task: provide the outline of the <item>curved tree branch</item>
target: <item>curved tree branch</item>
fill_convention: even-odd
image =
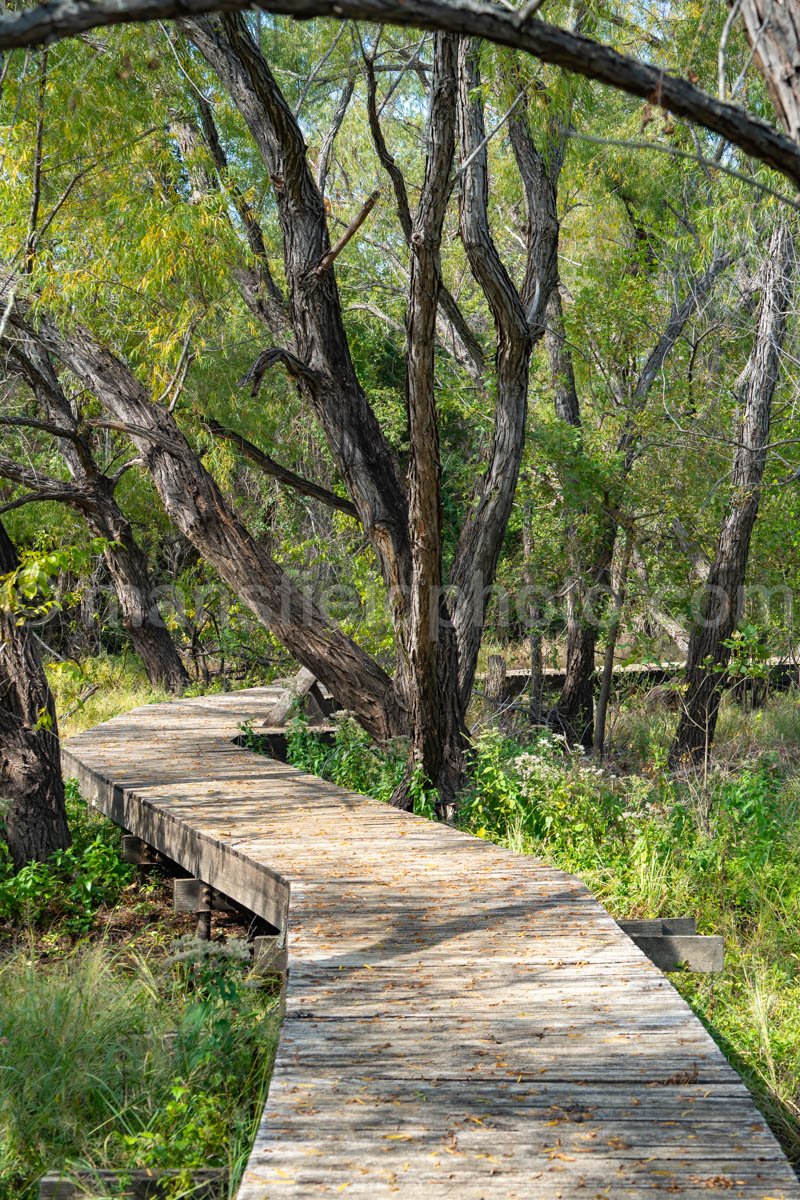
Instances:
[[[471,691],[483,629],[487,587],[492,584],[514,498],[525,437],[529,363],[535,339],[543,333],[542,311],[554,283],[558,226],[556,219],[528,227],[528,258],[547,269],[536,279],[536,298],[530,322],[521,298],[495,246],[488,219],[488,159],[477,42],[462,39],[458,59],[458,121],[462,160],[460,207],[461,236],[472,271],[488,302],[497,332],[495,420],[493,442],[475,499],[461,531],[452,572],[455,599],[453,617],[459,649],[460,691],[465,704]],[[538,208],[556,210],[553,190],[543,175],[544,190],[538,196]]]
[[[534,18],[521,23],[519,13],[486,0],[259,0],[258,9],[303,20],[324,16],[443,31],[475,37],[527,52],[544,61],[649,101],[722,136],[751,156],[774,168],[800,187],[800,147],[764,121],[754,117],[736,105],[723,102],[684,79],[583,36]],[[37,45],[84,32],[94,27],[222,12],[237,12],[254,7],[251,0],[55,0],[0,17],[0,49]]]
[[[310,497],[357,520],[359,516],[353,503],[326,488],[302,477],[274,460],[242,435],[225,427],[215,420],[205,419],[204,423],[211,434],[216,437],[227,440],[236,445],[243,455],[257,466],[266,474],[299,493]]]
[[[346,334],[334,270],[315,271],[331,249],[323,198],[309,168],[303,135],[243,17],[231,15],[218,21],[204,20],[185,24],[192,41],[219,75],[247,125],[272,179],[283,238],[285,270],[298,359],[309,369],[300,379],[303,392],[321,425],[340,476],[357,509],[363,528],[378,558],[395,615],[400,619],[405,606],[404,585],[410,574],[407,503],[395,458],[357,377]]]

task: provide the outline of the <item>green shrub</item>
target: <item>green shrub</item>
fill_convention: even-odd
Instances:
[[[402,780],[406,761],[404,749],[399,746],[382,749],[377,748],[371,738],[354,720],[347,718],[337,723],[332,743],[327,742],[311,729],[303,717],[297,715],[290,724],[287,741],[287,760],[294,766],[351,790],[383,800],[388,800]]]
[[[67,781],[66,793],[68,820],[73,841],[69,849],[56,852],[45,861],[28,864],[14,875],[5,845],[0,858],[0,921],[40,929],[60,923],[68,933],[83,934],[91,927],[95,915],[101,907],[115,905],[134,877],[133,868],[120,860],[120,830],[105,818],[94,812],[82,801],[74,781]]]

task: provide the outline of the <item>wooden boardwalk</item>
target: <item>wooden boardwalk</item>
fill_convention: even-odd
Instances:
[[[285,1018],[269,1099],[238,1200],[342,1196],[350,1200],[400,1196],[405,1200],[588,1200],[668,1196],[800,1200],[797,1179],[735,1072],[665,977],[639,952],[580,881],[545,865],[351,793],[233,745],[242,721],[265,719],[277,692],[267,688],[141,708],[70,740],[64,747],[65,769],[102,810],[215,887],[288,931],[289,963]]]

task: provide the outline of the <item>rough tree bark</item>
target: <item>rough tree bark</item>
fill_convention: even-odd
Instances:
[[[408,508],[412,563],[409,616],[399,632],[399,646],[409,693],[413,762],[429,782],[438,781],[439,801],[444,813],[448,812],[463,781],[466,732],[458,684],[458,650],[442,592],[442,523],[439,438],[434,367],[437,311],[441,292],[441,236],[448,203],[448,183],[454,155],[456,108],[456,42],[450,35],[436,35],[424,181],[410,233],[411,275],[407,321],[407,397],[410,449],[408,480]],[[409,807],[408,789],[401,786],[394,802]]]
[[[57,439],[61,454],[77,487],[65,490],[66,501],[81,511],[93,535],[108,542],[103,554],[119,603],[122,622],[153,686],[178,695],[188,686],[189,678],[159,610],[145,554],[135,539],[131,525],[120,509],[114,497],[116,481],[103,473],[95,462],[89,443],[79,430],[77,420],[48,356],[35,340],[18,335],[10,345],[10,354],[35,395],[43,417],[65,435]],[[17,467],[17,481],[27,483],[36,494],[45,488],[45,481],[29,468]],[[46,487],[56,492],[60,481],[46,480]],[[6,476],[14,478],[14,467],[6,463]]]
[[[544,332],[546,306],[557,277],[558,219],[556,209],[557,174],[550,175],[534,144],[526,116],[518,117],[510,126],[515,157],[524,191],[527,213],[525,274],[518,292],[492,238],[488,216],[488,161],[477,43],[462,38],[459,48],[458,124],[463,161],[459,207],[461,237],[472,272],[490,308],[496,332],[495,377],[496,395],[493,438],[488,460],[460,534],[451,574],[454,625],[459,648],[459,684],[464,707],[471,694],[484,625],[488,591],[494,578],[516,490],[525,439],[528,396],[528,371],[533,348]]]
[[[603,755],[605,744],[607,713],[612,690],[615,652],[626,601],[628,576],[633,547],[632,531],[629,527],[619,566],[612,588],[612,607],[605,635],[606,641],[593,737],[593,753],[599,757]]]
[[[740,6],[741,16],[756,64],[764,77],[773,103],[780,120],[789,135],[796,141],[800,140],[800,1],[792,0],[743,0]]]
[[[28,862],[43,859],[55,851],[69,846],[70,838],[66,816],[55,707],[31,634],[25,625],[17,625],[17,614],[0,606],[0,816],[14,867],[17,871]],[[16,553],[4,527],[0,522],[0,577],[10,574],[18,565]]]
[[[763,267],[761,297],[752,352],[737,385],[741,416],[732,474],[732,492],[720,533],[715,557],[705,585],[700,618],[692,630],[687,661],[685,698],[670,755],[673,766],[681,762],[697,764],[706,761],[714,736],[726,667],[731,656],[728,644],[742,613],[743,590],[751,538],[758,512],[769,435],[772,400],[780,372],[782,350],[793,287],[794,251],[792,236],[786,224],[780,223],[772,234]]]

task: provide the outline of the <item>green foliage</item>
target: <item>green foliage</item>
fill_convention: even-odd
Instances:
[[[47,552],[24,550],[16,569],[0,578],[0,607],[17,615],[17,624],[21,625],[28,619],[49,617],[55,609],[76,599],[75,593],[57,594],[56,583],[64,573],[77,574],[86,572],[95,556],[111,543],[99,538],[93,538],[80,545],[65,547]]]
[[[235,1188],[263,1106],[277,1029],[275,997],[249,986],[243,954],[203,947],[193,952],[196,971],[186,964],[192,953],[185,945],[166,963],[127,960],[102,946],[43,966],[16,955],[0,966],[0,1200],[34,1200],[36,1179],[44,1170],[170,1167],[187,1171],[175,1184],[174,1197],[185,1196],[189,1171],[202,1166],[229,1166]]]
[[[0,924],[23,925],[40,931],[57,926],[74,935],[84,934],[90,929],[99,908],[114,906],[134,877],[133,869],[119,858],[120,831],[104,818],[92,812],[81,799],[74,781],[68,781],[66,788],[67,816],[73,840],[69,849],[56,851],[47,861],[30,863],[14,875],[6,848],[0,844]]]
[[[327,741],[314,732],[302,717],[295,717],[290,726],[287,742],[287,760],[293,765],[346,788],[387,802],[398,785],[402,782],[406,761],[406,754],[400,746],[383,751],[378,749],[362,728],[349,718],[338,723],[332,741]]]
[[[586,761],[582,753],[568,749],[562,737],[544,731],[522,751],[519,744],[491,730],[480,736],[474,747],[471,779],[459,808],[461,824],[478,836],[496,841],[511,837],[519,847],[532,840],[547,847],[557,839],[576,853],[595,860],[609,826],[616,826],[624,806],[620,798],[610,790],[600,808],[597,801],[599,769]]]

